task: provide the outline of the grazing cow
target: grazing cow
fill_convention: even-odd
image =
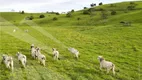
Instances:
[[[45,62],[46,58],[45,55],[41,54],[40,49],[41,48],[36,48],[37,52],[36,53],[37,58],[41,65],[42,63],[43,65],[44,66],[45,66]]]
[[[108,61],[105,60],[102,56],[98,56],[98,60],[100,61],[100,71],[102,68],[106,68],[107,69],[107,73],[109,73],[109,72],[112,68],[113,74],[114,76],[115,74],[115,66],[112,62]]]
[[[55,61],[57,59],[58,61],[59,57],[59,50],[58,52],[56,48],[52,48],[53,52],[53,56]]]
[[[10,56],[3,54],[2,59],[2,63],[4,63],[6,67],[7,68],[12,70],[13,72],[13,58]]]
[[[77,49],[73,48],[68,48],[69,51],[73,54],[74,54],[77,59],[78,59],[79,55],[79,51]]]
[[[26,56],[19,52],[15,55],[17,55],[19,61],[19,63],[20,61],[25,69],[26,65],[27,61]]]

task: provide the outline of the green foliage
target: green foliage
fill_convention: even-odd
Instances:
[[[71,11],[70,13],[69,11],[66,15],[66,17],[71,17],[72,15]]]
[[[40,18],[44,18],[46,16],[42,14],[38,17]]]
[[[54,22],[55,21],[59,19],[57,17],[53,17]]]
[[[83,14],[90,14],[90,11],[86,10],[85,11],[84,9]]]
[[[132,10],[136,7],[133,5],[131,5],[127,7],[128,10]]]
[[[101,18],[103,19],[107,19],[108,18],[108,14],[107,11],[101,11]]]
[[[29,18],[29,20],[33,20],[35,18],[31,15]]]
[[[24,14],[26,12],[22,11],[21,14]]]
[[[89,5],[91,6],[92,7],[96,6],[97,5],[93,3]]]
[[[56,15],[60,15],[61,14],[57,12]]]
[[[102,1],[101,3],[100,1],[99,5],[103,5]]]
[[[87,7],[84,7],[84,9],[87,9]]]
[[[116,15],[116,11],[112,10],[111,13],[111,15]]]
[[[71,13],[75,12],[73,8],[71,11]]]

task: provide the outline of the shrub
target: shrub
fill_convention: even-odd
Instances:
[[[44,18],[45,17],[42,13],[39,17],[40,18]]]
[[[22,11],[21,14],[24,14],[26,12]]]
[[[71,12],[68,12],[66,15],[66,17],[71,17],[72,16]]]
[[[116,5],[114,4],[110,4],[110,7],[116,7]]]
[[[83,14],[89,14],[91,13],[87,10],[85,10],[84,9]]]
[[[134,2],[130,2],[130,5],[136,4]]]
[[[77,20],[79,21],[81,18],[78,17]]]
[[[33,20],[34,18],[35,17],[31,16],[30,15],[29,20]]]
[[[107,19],[108,16],[107,11],[101,11],[101,15],[102,19]]]
[[[99,5],[103,5],[102,1],[101,3],[100,1]]]
[[[57,11],[56,15],[60,15]]]
[[[87,9],[87,7],[84,7],[84,9]]]
[[[114,11],[111,11],[111,15],[116,15],[116,11],[112,10]]]
[[[97,5],[93,3],[89,5],[91,6],[92,7],[96,6]]]
[[[58,19],[57,17],[53,17],[54,22],[55,20],[59,20]]]
[[[74,10],[74,9],[72,9],[71,11],[73,14]]]
[[[127,7],[128,10],[132,10],[136,7],[132,5],[131,5]]]

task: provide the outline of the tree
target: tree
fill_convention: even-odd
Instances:
[[[103,5],[102,1],[101,3],[100,1],[99,5]]]
[[[56,15],[60,15],[61,14],[57,12]]]
[[[73,14],[74,10],[74,9],[72,9],[71,11]]]
[[[92,7],[96,6],[97,5],[93,3],[89,5],[91,6]]]
[[[87,7],[84,7],[84,9],[87,9]]]
[[[39,17],[40,18],[44,18],[45,17],[42,13]]]
[[[26,12],[22,11],[21,14],[24,14]]]

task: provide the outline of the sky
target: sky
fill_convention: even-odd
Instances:
[[[92,3],[96,3],[98,5],[99,2],[103,2],[103,4],[113,3],[127,1],[135,1],[133,0],[0,0],[0,12],[5,12],[14,11],[18,12],[24,10],[26,12],[48,12],[46,11],[51,12],[51,11],[58,12],[66,12],[71,10],[74,9],[75,11],[83,9],[85,7],[90,7],[91,2]]]

